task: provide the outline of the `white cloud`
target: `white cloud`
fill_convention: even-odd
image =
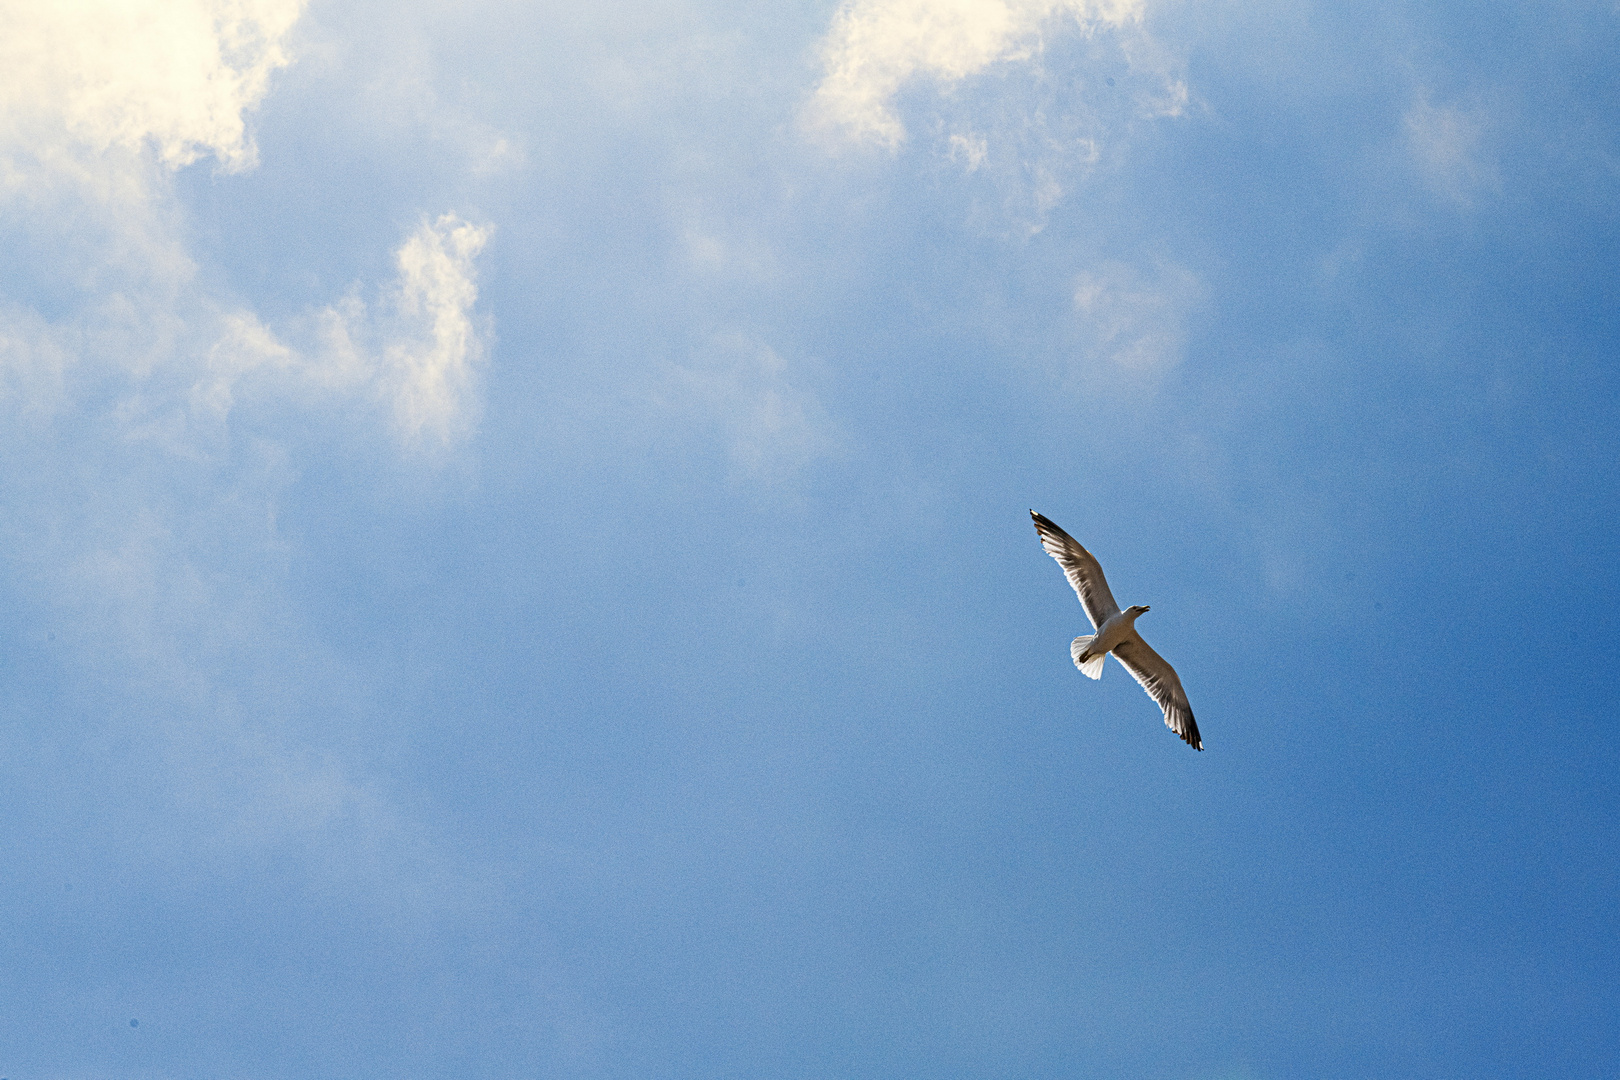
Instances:
[[[60,665],[79,694],[109,688],[114,740],[140,747],[138,759],[86,763],[71,775],[90,785],[124,783],[127,815],[148,823],[149,848],[168,847],[177,866],[196,861],[196,844],[240,848],[308,839],[345,868],[381,858],[412,874],[407,830],[359,767],[320,750],[321,728],[345,707],[346,676],[292,625],[284,588],[289,547],[277,528],[277,508],[298,471],[299,421],[341,404],[341,423],[373,410],[408,443],[438,446],[467,435],[477,414],[475,372],[483,351],[473,262],[490,229],[447,215],[410,231],[396,251],[397,275],[368,307],[357,290],[329,307],[275,328],[201,271],[188,252],[173,173],[210,155],[226,173],[252,168],[257,158],[246,115],[266,94],[303,0],[0,0],[0,226],[20,238],[0,291],[0,583],[43,613]],[[48,304],[38,301],[39,282],[60,284]]]
[[[252,312],[221,301],[199,276],[184,243],[168,174],[209,154],[228,172],[251,168],[257,155],[244,115],[264,98],[274,71],[290,62],[283,43],[304,8],[304,0],[69,0],[49,4],[0,0],[0,211],[50,255],[36,277],[59,276],[70,284],[74,309],[52,322],[16,303],[0,317],[0,401],[34,411],[70,407],[68,385],[100,381],[116,370],[137,379],[120,390],[125,437],[161,444],[180,457],[204,454],[247,386],[259,393],[305,394],[312,388],[385,398],[406,440],[444,444],[467,432],[477,411],[473,375],[484,346],[471,312],[477,294],[472,262],[490,230],[447,216],[421,226],[396,253],[398,279],[371,313],[353,296],[320,313],[316,347],[299,351],[283,343]]]
[[[243,403],[312,406],[340,402],[381,404],[403,444],[422,449],[445,448],[471,434],[480,410],[475,377],[486,346],[474,309],[477,293],[473,261],[492,230],[446,215],[418,227],[395,252],[397,275],[368,306],[356,291],[289,328],[298,345],[290,344],[247,308],[225,307],[194,285],[165,305],[162,289],[111,298],[66,323],[53,324],[23,307],[0,308],[0,407],[15,422],[43,423],[87,409],[86,391],[117,402],[104,417],[106,437],[158,447],[174,459],[200,461],[228,450],[230,421]]]
[[[1151,34],[1145,20],[1146,0],[845,0],[821,44],[825,74],[802,114],[805,127],[833,148],[852,144],[894,153],[910,141],[957,172],[971,202],[967,217],[973,227],[993,234],[1028,237],[1044,230],[1052,212],[1075,194],[1095,171],[1117,167],[1126,159],[1119,151],[1141,126],[1184,114],[1191,100],[1179,57]]]
[[[69,141],[97,153],[115,148],[134,151],[150,144],[165,165],[178,168],[210,153],[229,171],[252,166],[255,150],[242,116],[266,94],[272,73],[289,61],[281,43],[305,7],[300,0],[6,0],[0,9],[0,138],[10,153],[25,145],[46,158]]]
[[[235,404],[238,386],[251,386],[259,396],[314,394],[380,400],[392,413],[397,433],[407,443],[443,447],[470,433],[479,411],[475,379],[486,346],[473,312],[477,294],[474,260],[493,230],[448,214],[419,226],[394,253],[398,277],[382,290],[378,302],[370,308],[354,293],[315,314],[312,346],[301,351],[284,343],[250,311],[230,310],[217,317],[218,330],[186,399],[193,415],[223,422]]]
[[[91,360],[145,373],[162,366],[190,334],[200,300],[195,265],[185,248],[171,189],[172,172],[210,154],[226,172],[251,168],[257,155],[244,115],[264,98],[273,73],[289,61],[282,43],[303,9],[303,0],[66,0],[52,3],[0,0],[0,220],[44,254],[28,269],[33,280],[59,280],[74,304],[74,318],[57,320],[50,333],[59,339],[79,334],[70,367]],[[14,348],[7,359],[16,366],[22,353]],[[30,380],[13,376],[13,387]]]
[[[906,129],[893,108],[893,100],[907,82],[924,78],[951,85],[1001,62],[1028,59],[1041,48],[1040,33],[1050,21],[1067,16],[1088,32],[1100,27],[1120,27],[1141,19],[1141,0],[848,0],[837,13],[822,48],[826,72],[811,105],[811,123],[841,131],[851,139],[893,149],[906,140]]]
[[[385,353],[385,379],[389,384],[400,429],[408,438],[432,438],[442,443],[465,431],[472,421],[474,405],[473,372],[482,354],[482,342],[470,314],[477,295],[472,261],[490,236],[490,230],[446,215],[433,224],[424,224],[396,253],[399,278],[396,299],[398,313],[408,326],[415,325],[419,332],[390,344]]]

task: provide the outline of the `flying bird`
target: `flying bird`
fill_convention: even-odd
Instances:
[[[1099,563],[1092,554],[1049,519],[1031,509],[1032,519],[1045,551],[1059,563],[1098,633],[1075,638],[1071,645],[1071,657],[1081,672],[1093,679],[1100,679],[1107,654],[1111,651],[1131,675],[1161,707],[1167,726],[1196,750],[1202,750],[1201,738],[1181,682],[1173,667],[1143,641],[1135,627],[1136,619],[1150,608],[1138,604],[1122,612],[1111,593]]]

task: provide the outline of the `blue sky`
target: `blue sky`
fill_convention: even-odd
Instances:
[[[856,0],[802,4],[448,5],[88,2],[0,13],[0,910],[0,1077],[33,1078],[687,1077],[1284,1078],[1613,1076],[1620,1054],[1615,777],[1604,751],[1615,707],[1620,149],[1614,4],[1194,4],[1145,0]],[[1086,681],[1066,655],[1086,619],[1028,523],[1033,506],[1090,546],[1186,686],[1208,749],[1189,751],[1121,667]]]

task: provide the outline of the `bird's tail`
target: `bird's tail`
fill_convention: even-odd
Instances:
[[[1082,661],[1081,656],[1086,648],[1094,639],[1096,635],[1084,635],[1074,639],[1071,645],[1071,655],[1076,665],[1083,674],[1095,680],[1100,679],[1106,658],[1106,653],[1094,655]]]

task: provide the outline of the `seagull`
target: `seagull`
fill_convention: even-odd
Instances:
[[[1200,735],[1181,683],[1173,667],[1141,639],[1134,625],[1138,617],[1150,608],[1138,604],[1122,612],[1111,593],[1099,563],[1091,553],[1053,522],[1031,509],[1030,513],[1045,551],[1059,563],[1098,633],[1075,638],[1071,645],[1071,657],[1082,673],[1095,680],[1101,677],[1107,654],[1111,651],[1133,677],[1160,706],[1167,726],[1197,751],[1203,749]]]

